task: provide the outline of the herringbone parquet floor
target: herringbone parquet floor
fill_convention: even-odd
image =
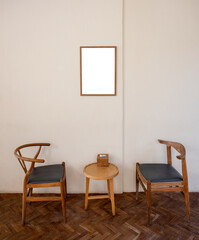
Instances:
[[[152,194],[152,226],[147,227],[146,201],[144,193],[139,193],[139,199],[136,203],[135,197],[135,193],[125,193],[123,194],[115,195],[116,205],[116,216],[112,218],[110,203],[107,199],[89,201],[89,206],[87,211],[84,210],[84,195],[68,195],[66,203],[67,209],[67,221],[65,225],[63,222],[61,207],[61,203],[57,202],[38,202],[27,204],[27,209],[26,226],[21,226],[21,194],[0,194],[0,239],[7,240],[38,240],[51,239],[55,240],[70,239],[78,239],[85,240],[90,239],[99,240],[106,239],[111,240],[115,239],[144,240],[194,240],[199,239],[199,193],[190,193],[191,209],[191,219],[190,223],[186,220],[185,206],[183,196],[179,193],[174,193],[171,200],[168,193]]]

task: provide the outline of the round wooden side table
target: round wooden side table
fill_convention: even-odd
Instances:
[[[107,198],[111,200],[112,211],[113,217],[115,214],[115,208],[114,193],[113,178],[118,175],[119,172],[118,167],[113,164],[110,163],[108,167],[99,167],[98,168],[97,163],[92,163],[84,167],[84,169],[83,172],[86,177],[86,184],[85,203],[85,209],[87,209],[88,205],[88,200],[91,199],[100,199]],[[88,196],[89,189],[89,185],[90,179],[97,180],[107,180],[108,195],[104,195]]]

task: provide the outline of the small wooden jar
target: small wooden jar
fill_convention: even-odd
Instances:
[[[97,166],[100,167],[108,167],[109,165],[109,155],[107,154],[98,154],[97,157]]]

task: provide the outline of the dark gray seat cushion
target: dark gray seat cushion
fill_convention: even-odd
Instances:
[[[174,168],[171,165],[167,164],[154,164],[148,163],[150,164],[139,164],[139,167],[141,172],[145,179],[151,182],[169,182],[182,181],[182,175]]]
[[[44,183],[49,183],[58,182],[63,178],[64,174],[64,168],[62,164],[56,164],[54,165],[49,165],[38,167],[33,168],[30,175],[29,174],[28,182],[29,184]]]

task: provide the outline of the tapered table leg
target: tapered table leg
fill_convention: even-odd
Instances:
[[[90,180],[87,176],[86,178],[86,188],[85,201],[85,210],[87,210],[88,204],[88,199],[89,185]]]
[[[113,179],[110,179],[109,181],[110,191],[111,203],[112,209],[112,213],[114,217],[115,215],[115,207],[114,192]]]
[[[107,182],[107,186],[109,198],[109,200],[111,200],[110,189],[110,182],[108,178]]]

